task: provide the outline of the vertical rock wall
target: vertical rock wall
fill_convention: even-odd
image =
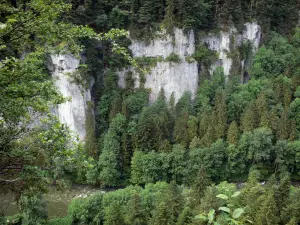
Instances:
[[[223,67],[225,76],[228,76],[233,63],[231,58],[227,56],[231,51],[231,45],[235,46],[239,46],[246,41],[250,41],[252,45],[252,50],[255,52],[258,48],[260,42],[261,36],[261,31],[260,27],[257,23],[253,22],[251,23],[247,23],[244,25],[245,29],[243,30],[242,34],[237,33],[237,31],[233,26],[226,32],[222,31],[217,35],[213,34],[213,35],[210,34],[201,41],[207,44],[208,48],[212,50],[217,51],[219,57],[217,62],[210,68],[212,73],[215,69],[215,68],[219,66]],[[245,62],[241,61],[242,68]],[[233,39],[236,43],[231,43]]]
[[[167,62],[158,62],[156,66],[152,68],[150,73],[146,75],[145,88],[151,89],[150,102],[154,102],[157,97],[162,87],[168,100],[174,91],[176,103],[186,90],[187,91],[191,92],[194,97],[198,87],[198,67],[196,62],[188,63],[185,58],[192,55],[195,51],[195,39],[193,31],[186,35],[181,29],[175,29],[173,37],[168,35],[157,38],[148,43],[132,40],[132,44],[130,47],[134,57],[140,57],[144,56],[149,57],[158,57],[167,58],[171,53],[175,53],[180,57],[181,61],[180,63]],[[206,43],[209,49],[217,51],[218,55],[218,59],[216,63],[211,66],[211,74],[219,66],[223,67],[225,76],[228,76],[232,67],[233,61],[229,56],[232,47],[240,46],[243,42],[250,41],[254,52],[257,50],[260,42],[261,32],[260,26],[256,22],[251,23],[246,23],[244,31],[240,33],[232,26],[227,32],[223,31],[217,34],[209,34],[200,40],[201,42]],[[125,87],[125,76],[128,69],[119,72],[119,84],[121,87]],[[135,84],[138,88],[140,83],[138,74],[135,74],[136,83]],[[242,68],[244,66],[245,62],[241,61],[240,63]]]
[[[175,29],[174,32],[174,37],[167,35],[163,37],[154,39],[148,45],[144,42],[140,42],[133,40],[130,48],[132,51],[134,57],[140,57],[144,56],[149,57],[161,57],[165,60],[170,54],[174,53],[180,57],[181,62],[179,63],[162,61],[164,62],[158,62],[157,64],[146,77],[145,88],[149,88],[151,91],[150,98],[150,102],[154,102],[158,96],[159,92],[163,87],[167,100],[169,100],[172,93],[174,92],[176,102],[182,96],[185,91],[190,91],[194,97],[198,86],[198,70],[196,62],[190,63],[186,62],[185,57],[189,56],[195,52],[195,40],[194,33],[184,34],[183,30]],[[120,87],[124,87],[125,83],[124,79],[125,71],[119,73],[120,78],[119,83]],[[136,86],[139,87],[139,75],[135,73],[136,82]]]
[[[59,91],[63,96],[71,99],[66,102],[62,104],[58,105],[57,111],[57,115],[61,123],[67,124],[71,130],[79,135],[80,140],[84,140],[86,132],[85,129],[85,117],[87,105],[86,103],[91,100],[90,90],[86,90],[78,84],[72,82],[72,77],[71,79],[70,74],[76,71],[79,65],[80,61],[72,56],[70,55],[50,55],[51,61],[49,64],[49,68],[52,73],[52,76]]]

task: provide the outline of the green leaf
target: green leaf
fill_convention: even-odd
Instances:
[[[233,215],[232,215],[234,219],[236,219],[240,217],[244,212],[244,209],[242,208],[238,208],[234,210]]]
[[[228,200],[228,196],[227,196],[223,194],[220,194],[215,197],[225,200]]]
[[[227,207],[219,207],[219,210],[222,211],[229,213],[232,211]]]
[[[239,191],[236,192],[230,197],[234,198],[240,195],[241,192]]]
[[[211,209],[208,214],[208,218],[209,222],[212,222],[214,219],[215,210],[213,209]]]
[[[207,217],[201,214],[200,214],[196,216],[195,215],[195,219],[198,219],[206,221],[207,219]]]

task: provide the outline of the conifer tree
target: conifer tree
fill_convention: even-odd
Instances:
[[[176,221],[182,209],[183,203],[183,201],[180,189],[178,187],[175,181],[172,181],[169,185],[167,197],[167,205],[169,206],[170,216],[170,220],[169,224],[175,224]]]
[[[238,126],[236,122],[237,121],[233,121],[230,125],[227,133],[227,142],[228,144],[232,144],[237,145],[238,139]]]
[[[289,138],[290,126],[290,121],[288,117],[288,109],[285,109],[281,114],[280,121],[279,119],[277,126],[278,124],[277,131],[277,135],[279,139],[287,139]]]
[[[277,207],[280,212],[287,206],[289,200],[291,185],[290,178],[289,174],[286,174],[280,181],[277,189],[275,195],[276,193],[276,199]]]
[[[120,178],[124,169],[122,168],[123,164],[121,154],[121,137],[125,130],[126,118],[122,114],[118,114],[112,121],[110,124],[110,127],[108,131],[105,135],[103,141],[103,146],[102,153],[100,154],[98,163],[100,170],[99,178],[103,186],[117,186],[120,182]]]
[[[163,92],[163,90],[159,95],[158,99],[156,101],[153,105],[144,108],[139,117],[138,122],[136,129],[137,147],[144,151],[158,150],[162,143],[166,140],[170,141],[171,131],[170,133],[171,120],[171,116],[168,109]]]
[[[188,130],[187,130],[189,138],[189,141],[193,140],[193,138],[198,136],[197,132],[198,128],[198,121],[197,117],[194,116],[190,116],[188,120]]]
[[[208,147],[213,143],[216,141],[215,134],[214,130],[212,126],[209,126],[205,134],[201,140],[200,141],[200,147]]]
[[[216,140],[217,139],[224,137],[225,135],[227,120],[227,109],[225,92],[223,91],[219,92],[216,92],[215,99],[215,103],[213,116],[214,128]]]
[[[175,13],[175,4],[174,0],[166,0],[166,4],[165,15],[163,23],[165,28],[167,32],[168,33],[172,33],[175,25],[175,18],[176,20]]]
[[[97,143],[95,133],[95,125],[93,111],[93,105],[92,103],[88,103],[88,107],[86,111],[86,115],[85,124],[86,129],[85,148],[86,154],[92,157],[96,158],[97,154],[98,154],[97,147]]]
[[[142,204],[141,203],[141,199],[138,193],[137,192],[133,194],[126,208],[127,213],[126,222],[129,225],[145,225],[147,224],[147,220],[145,211]]]
[[[173,91],[170,97],[169,106],[171,111],[174,111],[175,107],[175,94]]]
[[[196,177],[194,178],[193,191],[193,197],[194,203],[195,205],[199,205],[201,201],[202,197],[203,197],[207,187],[211,184],[211,181],[206,172],[204,168],[202,167],[201,167],[198,172]]]
[[[115,201],[112,202],[110,206],[107,207],[105,211],[104,222],[105,220],[104,225],[124,225],[124,219],[122,214],[120,205]]]
[[[255,102],[256,106],[256,112],[258,113],[259,119],[259,126],[264,127],[268,127],[270,126],[269,117],[267,101],[265,96],[263,93],[259,95]]]
[[[116,186],[119,184],[120,180],[119,180],[121,175],[120,166],[118,161],[118,157],[120,150],[120,144],[118,140],[118,138],[115,132],[110,131],[105,135],[104,139],[103,150],[99,157],[99,161],[98,163],[100,170],[99,178],[103,186]]]
[[[256,217],[255,222],[256,225],[278,225],[280,221],[279,217],[276,215],[278,215],[278,211],[276,206],[276,202],[274,197],[274,193],[271,189],[271,191],[268,191],[261,197],[260,202],[262,202],[260,206],[258,206],[258,212],[255,217]]]
[[[189,144],[190,140],[188,132],[188,121],[189,117],[188,112],[185,112],[185,113],[178,117],[177,118],[175,122],[174,131],[174,135],[176,142],[183,145],[183,146],[187,146]]]
[[[164,201],[158,201],[156,204],[156,206],[152,214],[152,217],[149,223],[149,225],[168,225],[169,221],[170,221],[171,217],[168,206]]]
[[[200,122],[199,124],[198,131],[199,137],[200,139],[204,137],[207,132],[208,129],[211,125],[211,111],[209,111],[211,110],[200,113],[198,117]]]
[[[255,105],[254,103],[250,103],[250,104],[246,110],[245,111],[242,117],[241,122],[243,132],[251,131],[255,129],[257,126],[257,120],[255,110]]]
[[[192,222],[194,217],[192,211],[190,207],[186,206],[182,211],[179,216],[177,221],[176,225],[184,225],[191,224]]]

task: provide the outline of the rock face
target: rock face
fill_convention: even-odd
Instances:
[[[211,68],[211,72],[213,72],[215,68],[219,66],[223,67],[225,76],[228,76],[233,63],[232,59],[228,57],[228,53],[230,53],[232,47],[240,46],[244,42],[249,40],[252,44],[252,50],[255,51],[257,50],[260,42],[261,35],[261,31],[260,27],[257,23],[253,22],[254,23],[245,23],[245,28],[242,34],[238,34],[236,28],[232,27],[226,32],[222,31],[218,34],[209,35],[203,39],[201,41],[207,44],[208,48],[212,50],[217,51],[219,56],[218,60]],[[241,65],[243,66],[245,62],[241,61]],[[235,43],[231,42],[235,39]]]
[[[179,29],[174,29],[174,36],[165,35],[164,37],[157,38],[148,43],[132,40],[131,48],[134,57],[159,57],[163,59],[155,65],[146,76],[144,87],[151,90],[150,98],[150,102],[154,102],[157,98],[160,91],[163,87],[167,101],[174,91],[175,101],[176,103],[185,91],[189,91],[195,97],[198,86],[198,80],[199,74],[197,62],[187,62],[186,57],[191,56],[195,51],[195,39],[193,31],[187,34]],[[78,134],[80,139],[84,140],[86,134],[85,127],[85,121],[87,105],[87,101],[91,100],[90,88],[88,90],[73,82],[71,78],[68,74],[74,72],[78,68],[80,61],[70,55],[51,55],[51,61],[48,65],[58,89],[64,97],[71,98],[67,102],[58,106],[57,110],[57,115],[61,122],[67,124],[70,128]],[[211,73],[218,66],[223,66],[225,75],[228,76],[233,62],[227,55],[233,45],[240,46],[244,41],[248,40],[252,43],[253,51],[256,51],[260,42],[261,31],[259,26],[255,23],[246,23],[244,31],[238,34],[235,28],[231,28],[227,33],[223,31],[218,34],[208,35],[199,41],[205,42],[210,49],[217,51],[219,57],[217,61],[211,68]],[[119,72],[119,85],[125,88],[125,74],[130,68]],[[166,58],[171,54],[175,54],[179,56],[181,62],[167,62]],[[135,86],[139,88],[140,84],[139,75],[135,73]],[[241,67],[246,63],[241,61]],[[234,38],[235,43],[231,43]]]
[[[162,38],[153,39],[149,45],[144,42],[139,42],[132,39],[132,44],[130,47],[134,57],[139,57],[143,56],[150,57],[162,57],[163,59],[167,58],[170,54],[174,53],[179,56],[181,61],[180,63],[168,62],[158,62],[157,64],[146,77],[145,88],[151,89],[150,102],[154,102],[158,96],[159,93],[162,87],[168,100],[174,91],[176,103],[185,91],[190,91],[194,97],[198,86],[198,73],[197,62],[190,63],[186,62],[185,57],[190,55],[195,52],[195,42],[194,33],[184,34],[182,30],[178,29],[174,29],[174,38],[168,35]],[[121,87],[125,86],[124,78],[125,70],[119,73],[120,78],[119,83]],[[137,88],[139,85],[139,76],[135,74]]]
[[[168,35],[164,37],[155,39],[150,42],[150,44],[133,40],[130,48],[134,57],[140,57],[144,56],[149,57],[161,57],[164,59],[168,57],[171,53],[174,53],[180,57],[181,61],[180,63],[168,62],[158,62],[156,66],[152,68],[150,73],[146,75],[145,88],[151,89],[150,102],[154,102],[157,97],[162,87],[168,100],[174,91],[176,103],[186,90],[187,91],[191,92],[192,96],[195,96],[198,86],[198,79],[199,75],[197,63],[196,62],[188,63],[185,58],[192,55],[195,51],[195,40],[194,33],[184,34],[183,30],[179,29],[174,29],[174,38]],[[224,67],[224,75],[229,76],[233,61],[232,59],[228,57],[232,47],[240,46],[243,42],[248,41],[252,42],[253,51],[256,51],[260,43],[261,31],[260,26],[254,22],[252,23],[246,23],[244,31],[242,33],[238,33],[234,27],[230,28],[228,32],[222,31],[217,34],[209,34],[201,39],[200,42],[206,43],[209,49],[217,51],[218,55],[218,59],[216,63],[211,66],[211,73],[219,66]],[[119,71],[119,84],[121,87],[125,87],[125,75],[128,70]],[[135,86],[140,87],[139,76],[135,73]],[[245,62],[241,61],[240,63],[242,68],[244,66]]]
[[[58,106],[56,113],[61,123],[68,125],[70,129],[79,135],[80,140],[84,140],[86,134],[85,127],[85,117],[87,105],[87,101],[91,100],[90,90],[87,90],[72,81],[72,78],[68,75],[76,71],[79,65],[80,61],[74,57],[70,55],[51,55],[50,57],[51,59],[48,65],[48,67],[52,73],[52,76],[55,81],[55,85],[63,96],[63,97],[70,98],[70,100]]]

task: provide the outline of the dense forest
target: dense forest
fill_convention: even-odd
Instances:
[[[300,188],[291,185],[291,181],[297,183],[300,179],[300,53],[299,1],[294,0],[80,0],[4,0],[0,6],[0,194],[13,193],[21,211],[13,217],[5,217],[5,212],[1,212],[0,224],[63,224],[148,225],[219,224],[294,225],[300,224]],[[147,57],[133,58],[129,47],[132,39],[149,42],[163,29],[172,37],[175,27],[182,29],[187,33],[194,30],[196,38],[196,50],[190,60],[195,60],[200,68],[198,90],[195,97],[188,91],[176,102],[174,94],[167,100],[163,88],[154,103],[149,102],[150,89],[143,87],[144,73],[162,59]],[[91,77],[95,80],[92,90],[92,98],[86,111],[86,142],[75,141],[74,134],[51,113],[54,107],[69,100],[63,98],[55,87],[46,64],[50,54],[70,54],[85,59],[74,78],[76,82],[86,84]],[[227,77],[219,66],[212,74],[207,71],[219,55],[198,40],[203,32],[224,32],[234,26],[242,32],[245,22],[257,21],[262,31],[262,41],[255,55],[249,50],[251,46],[243,45],[231,52],[231,58],[248,59],[247,80],[240,81],[245,74],[240,70],[233,68]],[[118,189],[104,194],[100,192],[86,198],[74,199],[69,206],[69,214],[63,218],[48,218],[44,196],[50,185],[64,190],[68,183],[92,184],[98,187]],[[134,75],[131,70],[125,74],[125,88],[118,86],[119,70],[132,66],[140,73],[141,85],[136,88]],[[174,63],[180,61],[175,54],[164,59]]]

